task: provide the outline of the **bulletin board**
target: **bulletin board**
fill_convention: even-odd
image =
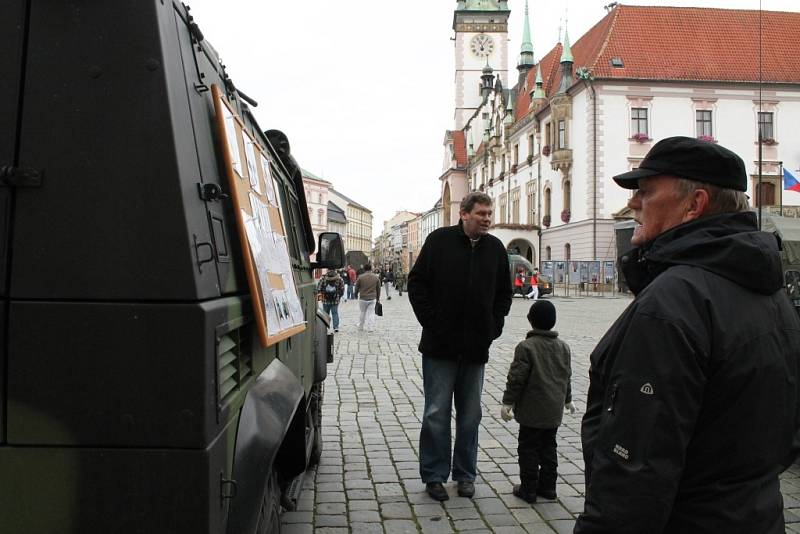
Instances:
[[[231,193],[248,283],[251,292],[255,319],[261,344],[266,347],[304,330],[306,324],[291,266],[283,214],[278,194],[279,184],[273,176],[270,156],[260,141],[260,135],[248,131],[241,119],[228,103],[218,86],[212,84],[211,89],[214,103],[217,131]]]

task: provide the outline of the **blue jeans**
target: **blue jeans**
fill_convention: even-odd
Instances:
[[[420,473],[423,483],[446,482],[451,470],[451,424],[452,404],[455,399],[456,419],[456,437],[452,455],[452,480],[457,481],[474,481],[477,474],[478,431],[481,418],[481,397],[484,374],[484,364],[475,364],[427,357],[423,356],[423,381],[425,405],[420,437]]]
[[[331,304],[323,302],[323,311],[331,317],[333,325],[334,330],[338,330],[339,326],[338,304]]]

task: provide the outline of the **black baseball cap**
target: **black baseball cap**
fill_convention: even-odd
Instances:
[[[689,137],[676,136],[663,139],[655,144],[647,154],[637,169],[612,177],[618,185],[627,189],[638,189],[638,179],[660,175],[672,175],[687,179],[705,182],[724,188],[745,191],[747,187],[747,177],[743,160],[733,152],[718,144]]]

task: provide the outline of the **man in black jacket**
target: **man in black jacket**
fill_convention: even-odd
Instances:
[[[425,407],[420,437],[420,474],[430,496],[440,502],[449,498],[444,485],[451,471],[451,440],[450,425],[453,400],[456,408],[456,437],[452,457],[452,479],[457,482],[459,496],[473,497],[477,468],[478,429],[481,418],[480,400],[483,382],[484,366],[488,359],[488,349],[493,340],[500,336],[511,302],[510,270],[507,253],[501,241],[488,233],[492,218],[492,200],[487,194],[475,192],[467,195],[460,204],[460,224],[435,230],[427,237],[408,279],[409,298],[415,314],[423,329],[419,349],[422,354]]]
[[[614,177],[619,186],[637,190],[628,203],[638,223],[631,242],[636,248],[622,256],[619,263],[636,298],[605,335],[591,355],[590,384],[582,431],[586,484],[584,513],[577,520],[574,533],[708,533],[775,534],[785,532],[778,475],[795,459],[800,415],[798,408],[798,364],[800,360],[800,322],[784,292],[776,237],[759,231],[745,194],[748,178],[741,158],[719,145],[684,137],[674,137],[657,142],[636,170]]]

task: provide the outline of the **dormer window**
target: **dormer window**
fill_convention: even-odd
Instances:
[[[614,57],[610,59],[610,63],[612,67],[617,68],[622,68],[624,67],[624,63],[621,57]]]

